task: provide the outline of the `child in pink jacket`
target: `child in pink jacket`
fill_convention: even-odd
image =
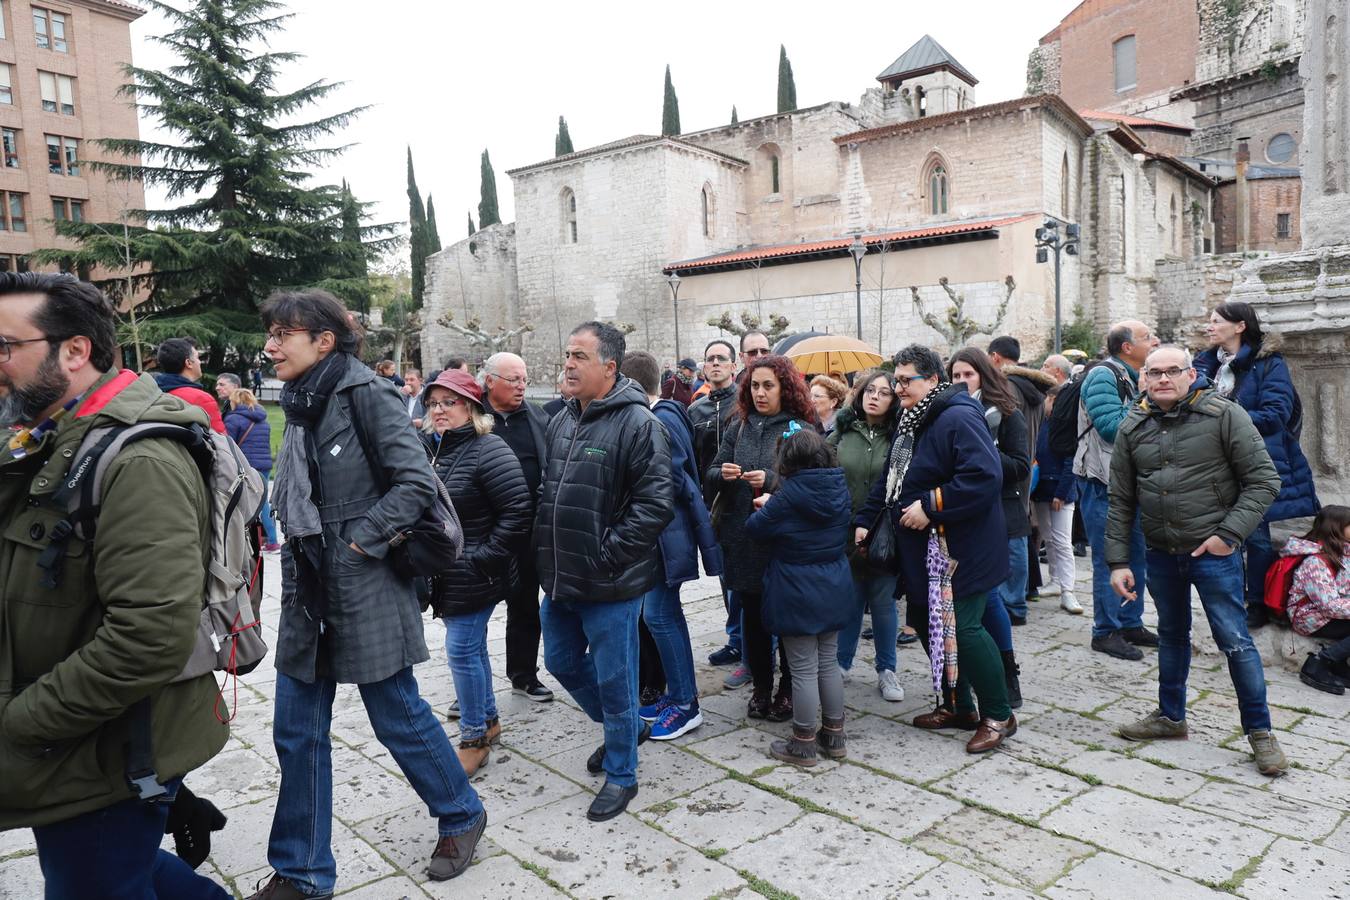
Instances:
[[[1300,678],[1305,684],[1333,694],[1343,694],[1350,681],[1350,668],[1346,665],[1350,654],[1350,560],[1350,506],[1325,506],[1317,515],[1310,531],[1301,538],[1290,538],[1281,551],[1281,556],[1305,556],[1294,574],[1289,594],[1288,613],[1294,631],[1302,635],[1332,640],[1318,654],[1310,654],[1301,671]]]

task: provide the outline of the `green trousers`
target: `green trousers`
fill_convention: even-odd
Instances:
[[[955,599],[954,604],[958,658],[958,679],[956,691],[956,712],[963,713],[975,711],[977,698],[980,717],[1003,721],[1008,719],[1012,712],[1009,703],[1002,657],[994,641],[981,623],[989,596],[988,592]]]

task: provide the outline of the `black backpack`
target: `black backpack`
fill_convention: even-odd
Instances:
[[[1087,431],[1078,431],[1078,414],[1082,384],[1091,370],[1104,365],[1109,366],[1115,378],[1119,398],[1124,401],[1133,396],[1135,390],[1122,366],[1109,359],[1095,362],[1087,366],[1078,377],[1067,383],[1057,396],[1048,423],[1048,442],[1051,452],[1062,458],[1073,458],[1076,454],[1078,444]]]

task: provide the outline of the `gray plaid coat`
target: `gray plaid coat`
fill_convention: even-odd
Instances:
[[[320,513],[325,542],[323,569],[328,605],[323,634],[295,596],[295,566],[288,547],[282,550],[283,595],[275,660],[277,671],[310,684],[319,679],[358,684],[380,681],[429,658],[421,613],[413,582],[398,575],[388,561],[389,539],[416,521],[437,492],[435,479],[398,389],[354,358],[312,432],[318,463],[321,502]],[[353,421],[359,415],[390,489],[383,493],[364,454]],[[353,541],[365,551],[366,557],[349,548]]]

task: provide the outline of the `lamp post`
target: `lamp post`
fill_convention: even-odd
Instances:
[[[1080,237],[1079,225],[1065,222],[1064,235],[1060,233],[1058,220],[1047,218],[1042,227],[1037,229],[1035,233],[1038,263],[1048,262],[1050,250],[1054,252],[1055,281],[1054,353],[1059,354],[1062,350],[1061,275],[1061,252],[1070,256],[1077,256]]]
[[[674,324],[675,360],[681,359],[680,352],[680,345],[678,315],[678,292],[681,279],[677,272],[672,272],[667,278],[667,282],[670,287],[672,295],[672,303]]]
[[[855,264],[855,292],[857,336],[860,341],[863,337],[861,306],[861,265],[867,250],[861,238],[861,233],[855,233],[853,242],[848,248]]]

